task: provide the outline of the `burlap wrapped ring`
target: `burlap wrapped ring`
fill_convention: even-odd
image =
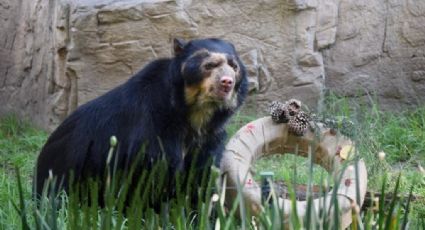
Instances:
[[[348,146],[353,146],[352,140],[342,135],[337,135],[329,129],[325,128],[319,123],[315,132],[307,130],[305,134],[301,136],[288,132],[289,128],[287,123],[276,123],[269,117],[264,117],[247,124],[238,131],[229,141],[224,152],[220,167],[223,181],[225,181],[226,191],[226,204],[231,205],[236,198],[237,194],[236,188],[238,184],[242,186],[242,195],[245,206],[252,215],[257,215],[262,211],[263,207],[261,201],[261,188],[255,181],[252,174],[251,169],[256,160],[266,155],[275,154],[295,153],[296,148],[298,155],[307,157],[310,147],[314,157],[313,162],[323,167],[329,172],[342,177],[336,193],[336,197],[341,215],[341,227],[344,228],[348,227],[352,221],[352,216],[351,212],[353,205],[357,205],[361,207],[364,201],[367,185],[367,173],[365,164],[363,160],[359,160],[347,167],[342,168],[341,163],[342,159],[339,156],[339,151]],[[331,198],[334,191],[330,190],[325,196],[314,199],[313,204],[317,214],[320,209],[331,210]],[[291,200],[279,198],[278,203],[283,210],[284,218],[288,218],[293,210],[291,210]],[[307,201],[297,201],[297,213],[300,218],[304,217],[306,213]],[[359,190],[360,203],[356,204],[357,193],[356,184],[359,185],[358,192]],[[355,168],[358,170],[357,177]]]

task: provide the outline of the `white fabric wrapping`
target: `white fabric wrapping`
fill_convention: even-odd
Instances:
[[[308,157],[310,147],[312,152],[314,163],[321,165],[329,172],[335,175],[340,175],[341,165],[341,158],[337,155],[338,149],[348,145],[353,145],[351,140],[343,136],[334,134],[320,125],[315,129],[320,131],[313,132],[309,129],[304,136],[295,136],[288,132],[287,124],[282,123],[278,124],[274,123],[270,117],[264,117],[247,124],[238,131],[230,140],[226,147],[220,166],[222,176],[227,176],[226,203],[231,205],[236,198],[237,192],[236,188],[238,184],[241,186],[245,206],[252,215],[257,215],[262,211],[261,196],[261,188],[255,181],[253,177],[251,168],[256,160],[266,155],[275,154],[296,153],[301,156]],[[356,180],[358,180],[360,196],[360,202],[359,207],[363,204],[366,192],[367,184],[367,171],[363,160],[359,160],[357,164],[358,174],[358,179],[356,176],[354,166],[346,167],[342,175],[337,193],[337,197],[342,215],[341,227],[346,228],[351,222],[351,213],[352,205],[356,200]],[[331,191],[324,197],[318,198],[314,200],[314,205],[317,214],[324,207],[329,210],[333,191]],[[285,217],[289,217],[291,210],[291,201],[286,199],[279,198],[278,202],[281,208],[283,208]],[[306,213],[306,201],[297,201],[297,213],[301,219]]]

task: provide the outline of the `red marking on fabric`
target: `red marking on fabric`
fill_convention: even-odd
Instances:
[[[349,187],[350,186],[352,182],[351,183],[351,179],[346,179],[344,183],[345,185],[345,186]]]
[[[245,132],[249,132],[252,133],[252,130],[255,129],[255,125],[252,124],[252,123],[248,123],[250,124],[247,124]]]
[[[341,146],[337,146],[336,155],[338,155],[339,156],[342,149],[342,147]]]
[[[252,179],[248,179],[246,183],[248,185],[252,185],[253,184]]]

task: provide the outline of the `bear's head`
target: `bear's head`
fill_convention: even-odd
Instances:
[[[211,38],[212,39],[192,40],[188,42],[178,39],[174,39],[174,50],[176,58],[179,60],[179,71],[184,83],[184,98],[185,104],[190,108],[190,119],[193,125],[198,127],[203,125],[213,114],[216,110],[229,110],[233,111],[240,106],[246,95],[247,87],[246,70],[237,53],[233,45],[227,41]]]

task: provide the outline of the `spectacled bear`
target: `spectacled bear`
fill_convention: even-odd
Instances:
[[[47,179],[53,175],[60,181],[60,189],[68,191],[73,184],[85,181],[89,178],[104,178],[111,136],[115,136],[118,141],[113,157],[118,170],[127,170],[131,164],[136,164],[137,168],[133,178],[141,177],[141,169],[151,169],[157,160],[166,159],[169,177],[175,173],[188,171],[192,164],[197,169],[208,169],[213,164],[219,164],[226,136],[225,124],[241,105],[247,93],[247,81],[245,68],[232,44],[223,40],[213,38],[187,41],[174,38],[174,57],[154,60],[123,84],[101,96],[81,106],[62,122],[50,136],[42,149],[37,161],[35,179],[35,194],[41,195]],[[137,160],[136,155],[143,149],[144,154],[143,160]]]

